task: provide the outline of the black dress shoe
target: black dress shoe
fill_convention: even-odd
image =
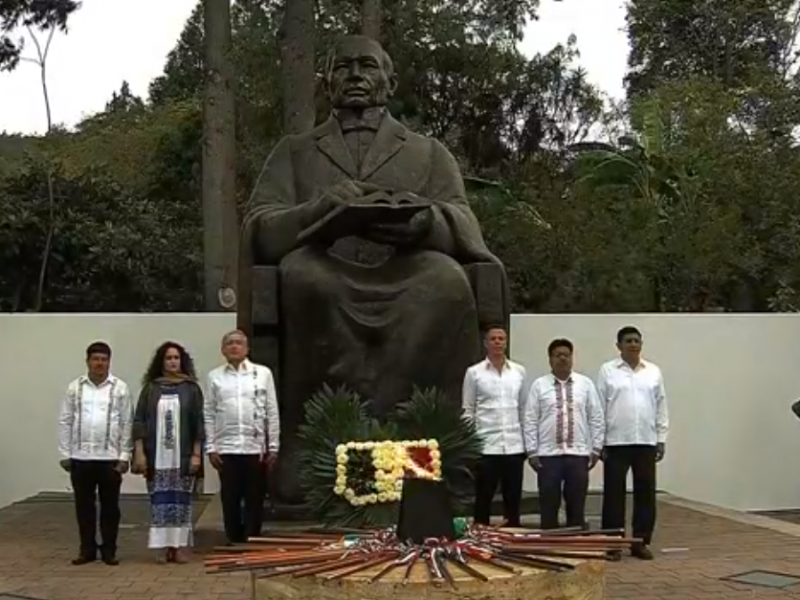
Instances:
[[[71,561],[72,565],[79,566],[91,563],[96,561],[96,557],[89,557],[81,555]]]
[[[107,554],[109,555],[104,555],[102,558],[102,562],[107,565],[110,566],[117,566],[119,563],[118,559],[112,554]]]
[[[631,552],[632,556],[641,560],[653,560],[654,556],[652,552],[646,545],[642,544],[637,544],[631,547]]]

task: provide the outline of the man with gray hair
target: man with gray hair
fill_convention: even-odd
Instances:
[[[228,543],[242,543],[260,535],[266,486],[266,471],[275,463],[280,445],[280,424],[276,390],[272,372],[268,367],[248,361],[249,346],[247,336],[237,329],[228,333],[222,338],[222,351],[227,363],[209,372],[204,410],[208,459],[219,473],[225,530]]]

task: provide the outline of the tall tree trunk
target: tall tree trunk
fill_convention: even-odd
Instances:
[[[300,133],[312,129],[315,122],[315,95],[316,83],[315,60],[315,0],[285,0],[283,21],[279,36],[279,41],[283,82],[283,100],[284,134]]]
[[[202,195],[204,240],[204,274],[205,310],[210,311],[233,311],[236,307],[238,248],[238,224],[235,187],[235,106],[233,72],[231,60],[231,29],[230,0],[204,0],[204,21],[206,74],[204,104],[204,136],[202,174]]]
[[[382,17],[382,4],[381,0],[362,0],[361,17],[361,33],[366,36],[374,39],[380,41],[381,37]]]
[[[33,310],[38,313],[42,310],[47,279],[47,274],[56,224],[56,208],[53,175],[54,166],[52,161],[48,159],[46,169],[48,200],[48,221],[45,243],[41,259]],[[47,124],[47,137],[53,132],[52,114],[47,77],[47,59],[55,31],[55,27],[50,28],[45,46],[41,45],[32,27],[28,25],[27,30],[34,43],[37,58],[33,59],[23,59],[38,65],[40,72],[40,80],[45,108]]]

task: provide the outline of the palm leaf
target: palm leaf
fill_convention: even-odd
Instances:
[[[326,525],[359,527],[368,526],[386,526],[396,522],[397,504],[378,504],[355,507],[333,492],[337,476],[335,452],[337,445],[353,441],[376,441],[396,438],[396,425],[390,423],[382,424],[368,416],[361,398],[355,393],[343,386],[334,390],[326,385],[309,400],[305,408],[305,422],[299,429],[299,436],[302,442],[302,449],[298,457],[299,480],[313,515]]]

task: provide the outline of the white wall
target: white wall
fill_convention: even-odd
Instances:
[[[800,423],[790,410],[791,402],[800,396],[800,314],[650,314],[646,315],[518,315],[512,319],[511,346],[512,358],[524,364],[532,374],[547,373],[546,345],[556,337],[567,337],[576,345],[575,368],[594,379],[602,362],[615,356],[615,333],[620,327],[631,324],[642,330],[645,342],[643,355],[660,365],[665,378],[671,422],[666,457],[659,470],[659,488],[692,500],[743,510],[800,508]],[[592,488],[602,483],[602,466],[592,475]],[[534,489],[534,475],[526,473],[526,489]]]
[[[800,423],[790,411],[790,404],[800,393],[800,315],[683,314],[679,315],[520,315],[512,317],[511,356],[526,366],[533,377],[548,372],[546,347],[554,337],[567,337],[576,344],[576,368],[594,378],[601,363],[615,356],[614,338],[618,327],[633,323],[644,332],[646,357],[658,363],[664,372],[670,405],[671,429],[666,458],[659,471],[661,489],[690,499],[737,509],[800,508],[800,470],[794,459],[800,455]],[[105,340],[113,347],[113,370],[138,392],[138,382],[156,346],[169,339],[185,344],[194,357],[201,377],[220,362],[219,343],[222,334],[235,326],[233,314],[47,315],[0,315],[0,506],[43,491],[67,491],[69,479],[58,467],[56,436],[59,403],[67,383],[84,371],[84,350],[91,341]],[[145,491],[140,477],[126,476],[124,492]],[[216,491],[216,477],[209,471],[205,491]],[[600,466],[592,476],[592,487],[598,487],[602,479]],[[536,489],[532,472],[526,473],[526,489]]]
[[[130,315],[83,314],[65,315],[0,314],[0,507],[43,491],[64,491],[70,489],[69,476],[59,468],[57,450],[57,423],[61,399],[69,382],[85,372],[85,350],[89,343],[101,339],[112,346],[112,371],[130,385],[134,394],[139,395],[139,382],[157,346],[168,339],[185,345],[192,356],[201,377],[221,362],[220,337],[235,326],[235,316],[230,314],[152,314]],[[144,492],[146,488],[142,477],[129,475],[124,478],[123,493]],[[216,491],[218,483],[213,470],[206,467],[205,491]]]

